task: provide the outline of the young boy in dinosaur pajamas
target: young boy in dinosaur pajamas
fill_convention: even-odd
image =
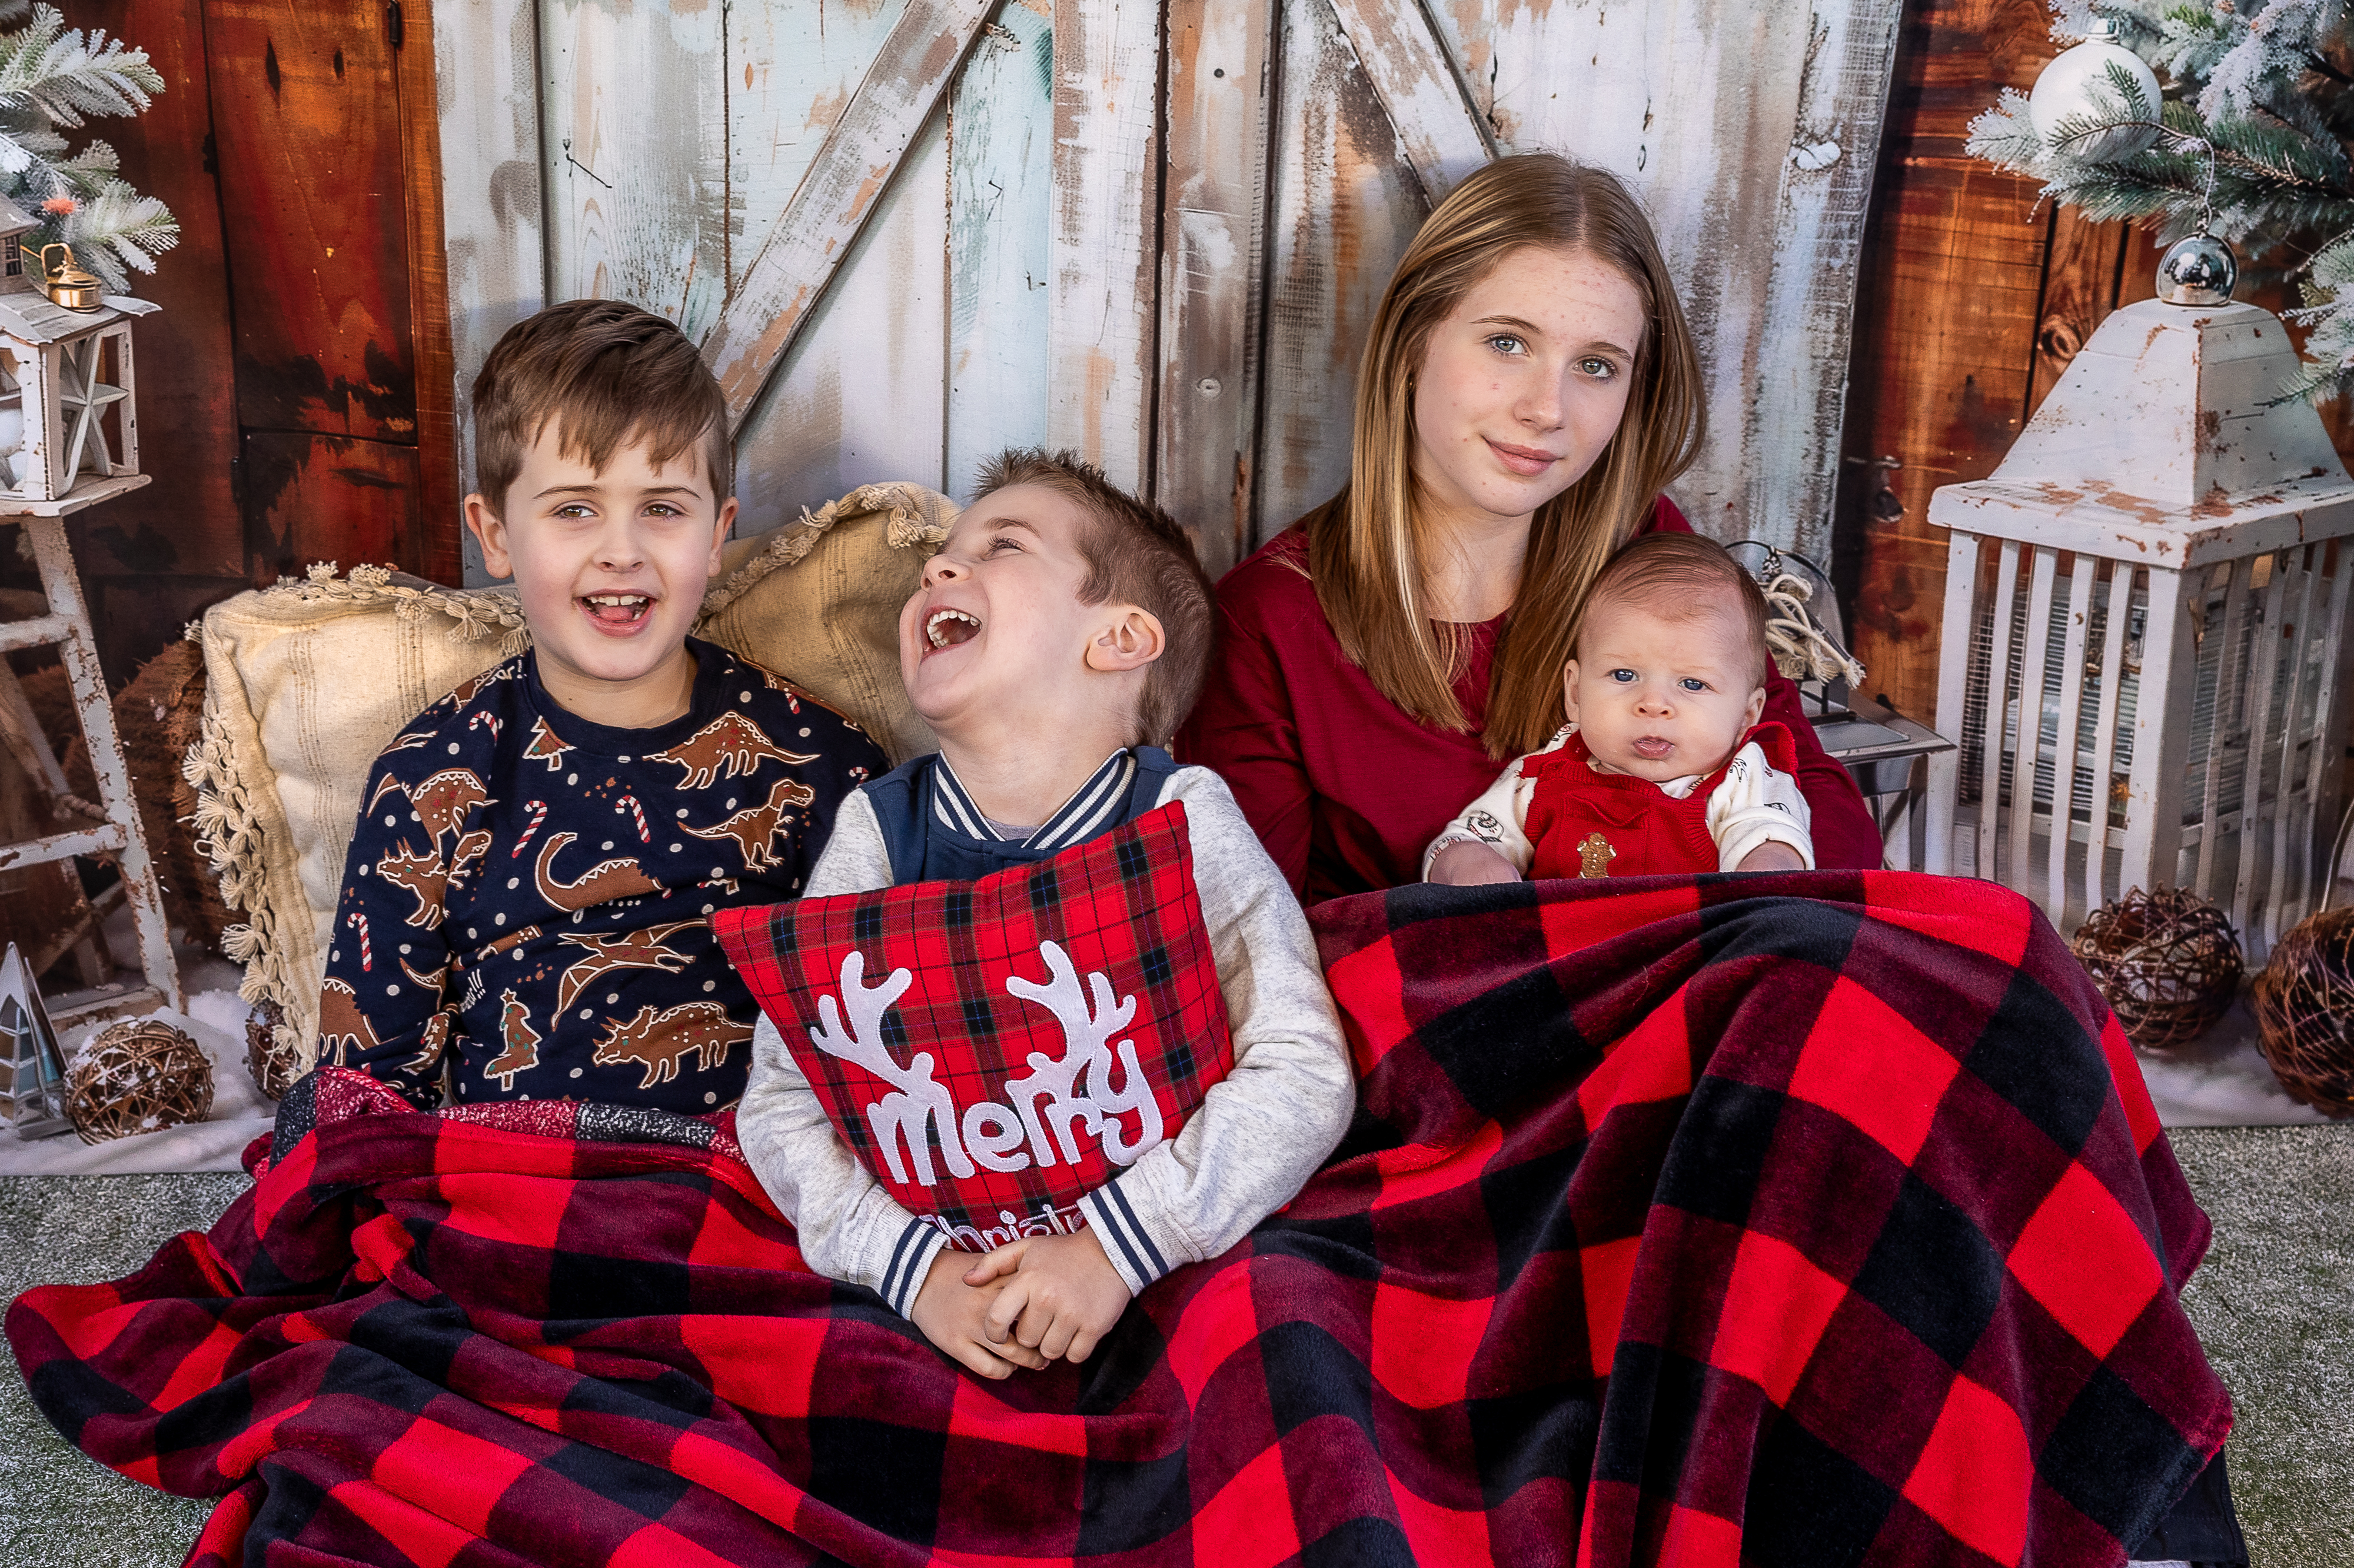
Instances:
[[[1184,533],[1165,514],[1124,493],[1071,455],[1028,451],[996,459],[899,619],[903,678],[941,747],[864,787],[847,801],[806,891],[812,898],[990,873],[1047,860],[1174,800],[1184,801],[1194,880],[1230,1026],[1233,1064],[1176,1133],[1077,1202],[1087,1224],[1071,1234],[1028,1236],[980,1256],[948,1251],[946,1236],[893,1199],[838,1133],[771,1019],[758,1021],[751,1080],[736,1123],[748,1161],[798,1231],[803,1255],[814,1270],[875,1289],[946,1353],[987,1377],[1087,1355],[1144,1287],[1179,1265],[1216,1255],[1296,1193],[1337,1144],[1355,1107],[1351,1062],[1303,912],[1221,779],[1204,768],[1176,766],[1161,746],[1183,718],[1204,678],[1214,633],[1211,592]]]
[[[514,577],[534,646],[431,704],[390,743],[371,771],[336,912],[321,1000],[320,1058],[379,1077],[418,1104],[563,1097],[705,1112],[736,1102],[746,1083],[756,1005],[718,948],[706,918],[718,907],[796,897],[845,795],[888,765],[873,742],[841,717],[756,665],[688,634],[737,511],[722,393],[689,340],[663,318],[610,301],[552,306],[505,334],[472,388],[482,491],[466,498],[464,514],[492,574]]]

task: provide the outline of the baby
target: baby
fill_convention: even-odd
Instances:
[[[1642,536],[1616,555],[1594,581],[1564,683],[1567,724],[1543,749],[1519,758],[1431,842],[1423,861],[1426,879],[1456,885],[1536,878],[1812,869],[1809,810],[1797,785],[1793,740],[1780,723],[1760,724],[1769,671],[1763,593],[1719,544],[1696,535],[1662,533]]]

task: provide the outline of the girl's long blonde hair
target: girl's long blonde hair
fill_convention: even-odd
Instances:
[[[1535,513],[1515,598],[1491,673],[1483,733],[1489,751],[1499,758],[1539,748],[1564,721],[1561,670],[1571,653],[1588,587],[1613,553],[1640,528],[1659,492],[1692,462],[1705,432],[1699,359],[1650,224],[1625,185],[1611,174],[1542,152],[1498,159],[1470,175],[1429,215],[1400,261],[1373,318],[1356,388],[1351,483],[1305,518],[1312,585],[1343,651],[1392,702],[1431,726],[1460,732],[1470,726],[1452,691],[1461,655],[1454,630],[1429,619],[1424,588],[1432,541],[1417,514],[1413,385],[1435,328],[1506,255],[1524,248],[1583,251],[1617,269],[1641,295],[1648,325],[1636,353],[1627,408],[1617,433],[1586,473]]]

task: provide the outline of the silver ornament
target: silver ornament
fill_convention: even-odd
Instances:
[[[2058,55],[2037,78],[2029,100],[2030,118],[2047,144],[2052,144],[2063,122],[2086,117],[2106,118],[2123,112],[2126,106],[2108,73],[2112,64],[2122,69],[2137,83],[2151,114],[2156,116],[2161,90],[2152,69],[2135,53],[2118,43],[2115,24],[2105,18],[2095,21],[2082,42]],[[2087,138],[2071,141],[2065,151],[2077,157],[2100,162],[2144,151],[2157,141],[2159,130],[2151,124],[2115,127]]]
[[[2229,243],[2211,234],[2198,234],[2180,240],[2169,249],[2158,265],[2157,285],[2158,297],[2168,303],[2186,306],[2213,306],[2231,302],[2237,278],[2237,260]]]

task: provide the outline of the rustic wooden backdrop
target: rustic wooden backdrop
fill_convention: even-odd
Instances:
[[[408,0],[397,29],[384,0],[90,0],[69,12],[149,48],[170,84],[145,117],[99,123],[135,183],[172,203],[186,238],[139,290],[166,308],[141,323],[143,434],[162,482],[76,522],[110,673],[119,683],[208,602],[313,560],[382,560],[455,581],[461,384],[497,332],[547,297],[626,293],[708,333],[759,261],[779,217],[907,16],[963,18],[971,40],[914,76],[944,90],[864,103],[863,124],[907,128],[896,156],[834,165],[833,211],[864,220],[827,290],[791,305],[801,323],[751,417],[744,464],[753,527],[871,477],[911,475],[961,492],[978,458],[1008,439],[1069,438],[1150,475],[1221,560],[1330,490],[1340,476],[1357,334],[1432,185],[1490,141],[1562,146],[1630,172],[1659,216],[1716,364],[1718,444],[1681,497],[1722,532],[1772,532],[1833,556],[1874,688],[1915,715],[1933,711],[1945,543],[1923,520],[1931,488],[1989,472],[2033,405],[2107,309],[2147,292],[2153,256],[2142,238],[2033,207],[2032,190],[1964,156],[1965,125],[2002,84],[2028,85],[2052,51],[2042,0],[1906,0],[1903,6],[1749,7],[1702,0],[1606,8],[1463,0],[1431,5],[1447,48],[1412,48],[1424,11],[1401,0],[1173,0],[1144,6],[1064,3],[1086,69],[1055,62],[1053,0],[1006,0],[986,13],[928,0],[737,0],[730,6]]]
[[[1947,535],[1925,520],[1935,488],[1988,476],[2095,326],[2116,306],[2153,296],[2159,249],[2147,233],[2036,205],[2036,186],[1967,156],[1967,124],[2006,85],[2027,90],[2054,52],[2045,0],[1907,0],[1859,284],[1834,557],[1856,651],[1872,673],[1868,690],[1925,723],[1935,713]],[[2288,285],[2246,277],[2238,296],[2278,312],[2294,302]],[[2323,410],[2341,454],[2354,453],[2354,421],[2342,405]]]
[[[1334,489],[1345,474],[1350,403],[1363,327],[1397,256],[1433,199],[1493,151],[1551,146],[1625,173],[1649,206],[1685,291],[1711,372],[1712,441],[1678,498],[1713,532],[1828,546],[1853,284],[1898,12],[1897,0],[1818,0],[1807,6],[1687,0],[1605,8],[1552,0],[439,0],[435,6],[456,387],[507,323],[549,299],[618,295],[669,314],[704,344],[740,419],[737,461],[748,531],[873,479],[913,479],[963,495],[981,458],[1012,443],[1074,445],[1193,525],[1214,571]]]

